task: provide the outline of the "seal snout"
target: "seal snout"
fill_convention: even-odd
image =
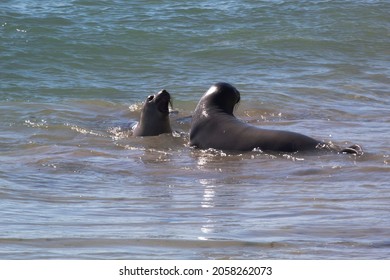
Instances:
[[[169,104],[172,108],[171,96],[169,92],[164,89],[161,90],[161,91],[156,94],[154,98],[159,110],[164,113],[169,113]]]

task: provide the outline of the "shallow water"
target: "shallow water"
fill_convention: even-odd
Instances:
[[[389,129],[390,120],[389,77],[390,70],[388,1],[380,1],[228,1],[145,1],[129,4],[125,1],[66,1],[45,3],[30,1],[4,1],[0,4],[1,62],[0,130],[0,259],[386,259],[390,258]],[[240,153],[195,150],[188,146],[190,116],[202,94],[216,81],[228,81],[240,89],[242,101],[236,112],[236,116],[255,126],[296,131],[342,147],[358,142],[366,152],[361,156],[331,154],[269,154],[260,152]],[[166,88],[174,97],[171,121],[175,134],[144,138],[131,137],[131,128],[138,119],[142,104],[146,96]]]

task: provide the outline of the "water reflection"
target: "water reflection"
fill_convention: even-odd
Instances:
[[[201,203],[201,208],[205,208],[210,210],[215,207],[215,194],[216,196],[214,180],[206,179],[200,179],[199,182],[204,188],[203,193],[203,197]],[[203,234],[206,234],[203,236],[199,236],[198,239],[201,240],[209,240],[208,234],[209,235],[215,232],[215,225],[216,223],[213,217],[213,215],[208,212],[207,212],[205,216],[206,220],[204,224],[202,225],[200,229]]]
[[[201,207],[204,208],[211,208],[215,207],[215,201],[214,203],[215,193],[215,185],[210,183],[211,180],[207,179],[200,179],[200,184],[204,186],[203,194],[203,198],[201,203]]]
[[[220,158],[224,159],[228,156],[225,152],[218,150],[213,149],[209,149],[207,150],[201,150],[197,151],[195,155],[197,159],[197,164],[199,169],[206,167],[206,165],[208,165],[215,162],[218,162],[222,159]],[[206,182],[202,183],[205,184],[205,183]]]

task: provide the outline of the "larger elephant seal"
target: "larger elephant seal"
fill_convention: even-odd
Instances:
[[[162,90],[155,95],[149,95],[143,105],[139,122],[133,130],[133,136],[156,136],[160,134],[167,133],[172,133],[169,117],[169,105],[171,102],[171,96],[166,90]]]
[[[257,148],[263,151],[292,152],[315,150],[327,146],[322,142],[301,134],[287,131],[261,129],[255,126],[249,125],[238,119],[233,114],[233,110],[235,106],[240,100],[240,93],[236,88],[227,83],[217,83],[212,86],[202,97],[195,110],[192,121],[190,132],[190,145],[198,148],[205,149],[211,148],[224,150],[245,151],[250,151]],[[356,145],[341,151],[347,153],[356,153],[361,148]]]

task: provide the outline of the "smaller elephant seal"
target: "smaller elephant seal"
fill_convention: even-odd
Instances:
[[[262,129],[258,127],[250,125],[236,118],[233,114],[234,107],[240,100],[240,92],[233,86],[227,83],[216,83],[203,95],[198,104],[193,115],[190,132],[190,145],[198,148],[205,149],[211,148],[223,150],[242,151],[250,151],[255,149],[259,149],[263,151],[286,152],[290,152],[307,151],[319,149],[324,149],[333,150],[328,145],[322,142],[301,134],[287,131]],[[344,153],[361,154],[362,151],[359,145],[354,145],[346,149],[338,151]]]
[[[149,95],[143,105],[141,112],[140,119],[137,125],[133,129],[133,136],[156,136],[160,134],[167,133],[172,133],[169,117],[169,105],[171,105],[171,97],[169,93],[164,89],[154,95]]]

